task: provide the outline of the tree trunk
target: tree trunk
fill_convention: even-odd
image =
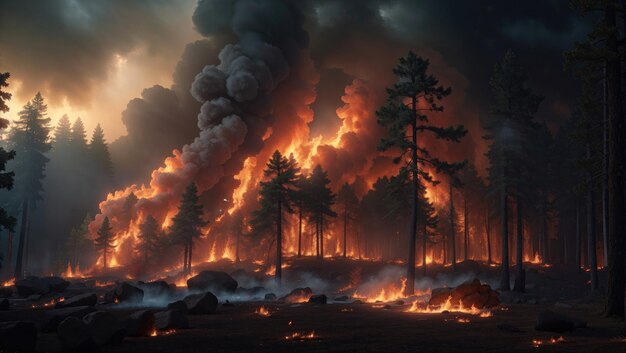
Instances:
[[[580,274],[581,265],[580,263],[582,259],[581,248],[580,244],[581,240],[581,236],[580,234],[581,230],[580,223],[580,196],[576,195],[576,244],[575,249],[576,265],[576,269]]]
[[[426,264],[427,242],[427,228],[426,223],[425,221],[423,226],[422,247],[422,273],[425,277],[426,273]]]
[[[277,221],[276,219],[277,224],[276,245],[276,254],[275,275],[275,280],[278,286],[281,287],[282,269],[282,201],[279,197],[277,208]]]
[[[187,268],[188,258],[187,260],[188,254],[188,243],[189,242],[185,241],[184,252],[183,273],[187,274]]]
[[[24,278],[23,277],[22,259],[23,257],[24,243],[26,235],[26,230],[28,219],[28,199],[24,199],[22,207],[22,213],[20,229],[20,238],[18,244],[16,259],[15,274],[14,276],[16,280]]]
[[[417,137],[417,99],[414,95],[412,98],[412,111],[411,128],[412,132],[411,136],[412,140],[411,155],[411,169],[412,174],[411,187],[411,207],[410,228],[408,234],[408,243],[407,272],[407,279],[405,291],[405,295],[409,296],[414,293],[415,271],[415,251],[416,245],[417,223],[418,189]]]
[[[510,291],[509,266],[509,248],[508,244],[509,240],[508,229],[508,203],[507,187],[504,183],[505,168],[503,166],[501,171],[502,175],[502,181],[503,183],[501,193],[501,215],[502,235],[501,270],[501,278],[500,289],[503,291]]]
[[[467,261],[468,257],[468,253],[469,233],[469,214],[467,206],[467,194],[465,194],[464,197],[464,261]]]
[[[514,291],[519,292],[525,292],[525,272],[523,266],[523,242],[524,244],[523,235],[523,210],[522,201],[519,195],[516,198],[517,208],[517,227],[516,250],[516,272],[514,286]]]
[[[485,216],[485,226],[486,238],[487,248],[488,264],[490,265],[492,262],[491,244],[490,233],[490,221],[489,208],[487,205],[487,208]]]
[[[192,258],[193,242],[193,238],[190,238],[189,240],[188,253],[188,263],[187,268],[188,272],[186,273],[191,274],[192,272]]]
[[[319,237],[320,241],[320,259],[323,260],[324,258],[324,223],[323,214],[320,218],[320,233]]]
[[[319,260],[320,254],[320,250],[319,231],[319,222],[316,218],[316,233],[315,237],[316,245],[316,256]]]
[[[608,192],[608,169],[609,165],[608,160],[608,103],[608,86],[606,77],[607,73],[606,63],[605,62],[604,70],[603,91],[604,104],[603,115],[603,162],[602,185],[602,219],[603,241],[603,253],[604,257],[603,262],[605,268],[608,267],[608,225],[609,221],[608,200],[609,197]]]
[[[606,309],[606,315],[624,318],[625,314],[624,309],[625,281],[624,274],[625,268],[625,232],[624,181],[623,169],[624,153],[624,133],[623,98],[621,90],[621,72],[617,33],[616,32],[616,11],[614,3],[607,3],[605,14],[605,21],[608,28],[615,29],[607,36],[606,45],[610,54],[607,64],[607,73],[609,121],[609,181],[608,185],[609,201],[609,256],[608,285]]]
[[[300,206],[298,215],[299,221],[298,241],[298,252],[297,257],[301,257],[302,255],[302,209]]]
[[[449,188],[450,206],[450,227],[451,247],[452,245],[451,251],[452,271],[456,271],[456,253],[455,220],[454,221],[455,216],[453,194],[452,180],[450,180]]]
[[[550,251],[549,250],[548,226],[547,217],[548,217],[547,212],[547,202],[545,192],[546,191],[542,190],[541,195],[542,200],[541,201],[541,225],[542,247],[542,257],[541,259],[543,264],[547,263]]]
[[[241,229],[243,229],[238,227],[236,234],[236,250],[235,248],[236,254],[235,252],[236,260],[235,258],[236,263],[239,263],[240,261],[240,247]]]
[[[346,258],[347,256],[347,227],[348,217],[347,208],[344,208],[344,216],[343,235],[343,257]]]

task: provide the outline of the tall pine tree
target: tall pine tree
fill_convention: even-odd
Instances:
[[[103,269],[106,271],[108,264],[108,255],[114,250],[115,246],[115,239],[116,237],[112,230],[108,216],[104,218],[104,219],[98,231],[97,232],[97,236],[94,240],[94,244],[96,249],[102,251],[103,259]]]
[[[184,254],[183,273],[191,273],[192,267],[192,257],[194,241],[202,236],[202,227],[208,224],[203,218],[203,207],[200,203],[196,184],[192,182],[186,188],[181,197],[181,201],[176,215],[170,228],[173,240],[184,248]]]
[[[342,215],[343,225],[343,258],[347,257],[347,240],[348,226],[349,222],[355,220],[358,209],[359,201],[356,195],[352,186],[346,182],[339,191],[337,195],[337,203],[339,204],[339,208]]]
[[[3,189],[12,190],[13,185],[14,172],[5,172],[7,163],[15,157],[15,151],[7,151],[0,146],[0,190]],[[4,73],[0,73],[0,112],[5,113],[9,111],[9,108],[6,101],[11,99],[11,94],[2,90],[8,86],[8,80],[11,75],[7,72]],[[16,219],[7,212],[2,206],[6,206],[2,203],[0,203],[0,232],[4,228],[12,232]],[[0,132],[8,127],[8,120],[4,119],[0,117]]]
[[[445,127],[434,125],[429,122],[429,113],[440,112],[444,109],[438,102],[451,93],[451,89],[441,86],[436,78],[428,72],[429,62],[410,51],[407,56],[399,59],[399,64],[392,70],[398,79],[397,83],[387,89],[388,96],[387,103],[377,113],[379,123],[388,129],[389,135],[381,141],[380,150],[387,150],[393,148],[399,149],[402,153],[395,159],[398,163],[408,158],[408,163],[401,168],[408,170],[411,183],[411,197],[410,226],[408,233],[407,279],[406,294],[410,295],[414,293],[415,271],[415,249],[418,224],[417,214],[419,198],[418,186],[420,177],[432,182],[432,178],[422,166],[426,166],[441,170],[452,170],[459,169],[462,165],[446,162],[431,156],[429,152],[418,139],[418,133],[432,133],[437,138],[457,142],[468,132],[463,126]]]

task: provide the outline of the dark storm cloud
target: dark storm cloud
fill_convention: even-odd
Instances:
[[[54,102],[65,98],[74,105],[87,105],[91,99],[94,86],[105,81],[117,55],[124,55],[139,47],[145,48],[151,55],[168,56],[180,54],[171,52],[171,46],[178,43],[180,36],[180,23],[172,23],[172,19],[184,15],[182,9],[188,2],[138,0],[134,1],[118,0],[48,0],[44,1],[26,0],[0,0],[0,67],[11,67],[12,74],[23,82],[22,90],[28,94],[47,87],[50,97]]]

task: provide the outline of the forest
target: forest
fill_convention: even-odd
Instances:
[[[221,352],[413,351],[418,347],[440,352],[487,351],[622,352],[626,344],[626,210],[625,199],[626,3],[620,0],[587,0],[509,5],[492,1],[460,5],[368,0],[360,4],[317,0],[298,1],[204,0],[173,4],[111,2],[100,4],[55,0],[48,4],[0,2],[0,332],[0,349],[7,352],[54,351],[198,351],[209,345]],[[170,67],[147,59],[130,71],[127,65],[150,50],[172,51],[175,33],[163,19],[193,27],[193,40],[175,54],[166,84],[155,84],[155,74],[128,96],[123,88],[98,91],[107,81]],[[25,20],[32,10],[65,26],[31,40],[59,42],[67,49],[38,58],[24,57],[23,44],[7,37],[30,38],[31,33],[17,24],[39,31],[46,19]],[[91,65],[63,82],[40,72],[40,61],[61,75],[72,70],[62,58],[74,49],[77,55],[69,65]],[[476,32],[464,33],[465,44],[449,34],[464,31],[453,19],[475,14]],[[137,23],[157,29],[170,49],[159,48]],[[441,33],[425,39],[411,27],[430,24]],[[80,105],[81,93],[106,96],[110,101]],[[90,53],[111,49],[112,63],[97,63]],[[98,35],[108,31],[121,37],[114,44]],[[98,77],[97,64],[119,74]],[[122,11],[128,16],[115,25],[106,23]],[[434,18],[427,20],[407,15],[422,10]],[[499,37],[491,34],[498,21],[504,23]],[[65,35],[75,39],[78,50],[66,43]],[[570,28],[572,33],[549,32],[554,28]],[[89,31],[92,41],[80,44]],[[125,41],[131,30],[135,41]]]

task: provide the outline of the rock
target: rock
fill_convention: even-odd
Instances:
[[[496,326],[498,329],[506,332],[519,333],[523,332],[522,330],[517,327],[506,322],[502,322],[504,323],[501,323]]]
[[[21,321],[12,321],[8,322],[0,322],[0,350],[3,352],[15,352],[19,351],[24,352],[31,352],[35,351],[37,336],[37,330],[34,323]]]
[[[193,294],[188,296],[183,299],[186,304],[188,309],[188,313],[194,315],[215,314],[218,302],[217,297],[210,292],[198,294]]]
[[[277,299],[277,296],[273,293],[269,293],[265,294],[264,300],[271,301],[273,301]]]
[[[343,296],[336,297],[335,296],[334,301],[340,301],[342,302],[347,301],[351,298],[345,295]]]
[[[558,308],[571,309],[573,306],[569,304],[561,302],[557,302],[553,305]]]
[[[486,306],[487,302],[489,299],[489,293],[485,293],[475,292],[463,298],[462,299],[463,306],[468,308],[472,307],[479,308],[483,308]]]
[[[188,310],[187,304],[182,300],[178,300],[178,301],[170,303],[167,305],[167,309],[172,310],[177,310],[184,314],[187,314]]]
[[[481,288],[481,284],[479,280],[475,278],[476,279],[466,281],[453,289],[449,295],[452,297],[451,302],[456,305],[458,302],[471,295],[478,292]]]
[[[391,308],[392,307],[388,304],[385,304],[382,308],[386,310],[390,310]]]
[[[134,286],[127,282],[122,282],[110,291],[105,294],[105,301],[110,302],[131,302],[140,303],[143,301],[144,291],[141,289]]]
[[[36,277],[28,277],[28,278],[16,281],[15,286],[19,296],[26,297],[36,294],[44,295],[51,293],[61,293],[68,287],[70,283],[59,277],[53,277],[44,277],[40,278]]]
[[[186,315],[180,311],[175,309],[173,310],[168,310],[156,313],[155,316],[156,323],[156,327],[158,330],[177,329],[185,329],[189,328],[189,323]]]
[[[64,351],[75,352],[91,352],[97,349],[96,343],[92,337],[91,332],[88,325],[78,318],[72,317],[68,317],[60,323],[57,329],[57,335],[61,341]]]
[[[0,311],[5,311],[9,310],[11,305],[10,304],[9,300],[7,298],[3,298],[5,299],[0,300]]]
[[[43,318],[40,323],[40,330],[45,333],[50,333],[56,331],[59,324],[64,320],[69,317],[73,317],[78,319],[82,319],[86,315],[96,311],[93,307],[84,306],[82,307],[74,307],[58,309],[54,309],[46,311]]]
[[[432,290],[431,294],[431,298],[429,302],[429,305],[434,306],[439,306],[445,303],[451,295],[452,288],[442,287],[444,288],[436,288]]]
[[[131,337],[148,337],[156,330],[155,317],[154,313],[149,310],[142,310],[134,313],[126,320],[125,325],[127,335]]]
[[[96,306],[98,298],[95,293],[86,293],[84,294],[80,294],[56,303],[55,308],[65,308],[69,307],[88,306]]]
[[[572,331],[576,328],[586,327],[586,322],[558,313],[554,312],[550,310],[543,310],[539,315],[535,327],[536,331],[545,331],[561,333],[563,332]]]
[[[320,304],[326,304],[327,302],[327,296],[323,294],[319,294],[321,295],[314,295],[310,297],[308,301],[309,303]]]
[[[25,299],[28,301],[35,302],[41,300],[42,296],[41,294],[32,294]]]
[[[405,304],[403,300],[398,300],[394,303],[397,305],[403,305]]]
[[[162,280],[158,281],[154,281],[145,283],[146,282],[138,282],[138,287],[143,290],[145,295],[152,297],[158,297],[165,296],[169,297],[175,295],[175,287]]]
[[[15,290],[16,289],[12,286],[0,286],[0,298],[8,298],[12,296]]]
[[[84,317],[83,320],[89,328],[93,340],[99,345],[120,343],[123,339],[126,333],[126,329],[120,324],[115,316],[108,312],[98,311],[89,314]]]
[[[455,306],[461,304],[465,307],[469,308],[473,306],[478,309],[495,307],[500,304],[499,297],[499,293],[491,289],[489,285],[483,284],[482,285],[478,279],[472,279],[474,280],[467,281],[454,288],[437,288],[432,290],[429,306],[440,306],[447,302],[450,298],[450,303]]]
[[[296,303],[307,302],[309,299],[313,294],[311,288],[307,287],[303,288],[298,288],[294,289],[287,295],[279,299],[281,300],[290,303]]]
[[[218,293],[225,292],[234,293],[238,287],[238,283],[227,273],[220,271],[212,271],[206,270],[201,272],[197,275],[187,280],[187,286],[189,290],[208,291],[214,291]]]
[[[355,300],[351,303],[354,304],[364,304],[364,302],[362,300],[358,299],[356,300]]]

